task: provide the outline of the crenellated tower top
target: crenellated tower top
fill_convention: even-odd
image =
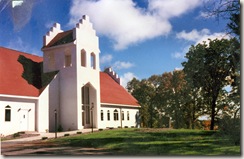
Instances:
[[[63,30],[61,30],[61,27],[59,23],[54,23],[54,24],[51,28],[43,38],[43,46],[47,46],[54,37],[59,33],[63,32]]]
[[[117,73],[114,72],[111,67],[107,68],[103,71],[105,72],[116,82],[119,84],[120,84],[120,79]]]

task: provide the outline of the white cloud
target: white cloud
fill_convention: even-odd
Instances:
[[[175,52],[177,53],[172,54],[172,57],[178,59],[184,59],[185,57],[186,51],[187,53],[190,47],[190,45],[189,45],[187,46],[183,48],[182,48],[180,52]]]
[[[177,67],[173,70],[183,70],[183,67]]]
[[[176,36],[178,39],[182,39],[190,41],[195,41],[195,42],[202,38],[202,37],[210,34],[210,31],[207,29],[203,29],[200,31],[195,30],[197,29],[193,29],[192,31],[187,33],[185,30],[181,31],[181,32],[176,34]]]
[[[101,0],[97,1],[83,0],[73,0],[73,2],[70,11],[70,18],[69,25],[73,25],[85,14],[89,16],[94,25],[94,27],[99,34],[104,35],[108,37],[113,40],[115,50],[124,49],[131,45],[150,39],[160,36],[166,36],[170,32],[172,27],[169,21],[170,18],[177,16],[179,16],[188,11],[195,8],[201,4],[201,0],[173,0],[175,1],[168,0],[164,0],[162,3],[162,0],[148,0],[148,8],[141,8],[138,6],[131,0]]]
[[[135,73],[129,72],[126,73],[122,76],[120,77],[121,81],[121,85],[125,88],[126,88],[128,82],[132,80],[134,78],[138,78],[133,74]]]
[[[185,40],[193,43],[191,44],[196,45],[199,43],[203,43],[204,40],[207,44],[209,42],[208,39],[212,39],[212,40],[217,38],[218,39],[227,38],[225,39],[231,38],[225,33],[220,32],[218,33],[211,33],[209,29],[203,28],[205,29],[203,29],[199,31],[195,29],[189,32],[187,32],[184,30],[176,34],[176,38]],[[185,55],[188,51],[191,46],[190,44],[179,51],[173,54],[172,55],[173,58],[182,59],[184,59]]]
[[[52,27],[53,27],[53,26],[55,22],[53,21],[48,21],[50,22],[46,22],[45,25],[46,28],[49,29]]]
[[[132,67],[135,65],[133,63],[120,61],[116,61],[113,65],[112,67],[116,70],[127,69]]]
[[[183,57],[181,56],[183,56],[181,52],[177,52],[173,54],[172,55],[173,58],[178,58],[176,59],[181,58]]]
[[[149,10],[153,11],[154,13],[158,14],[162,17],[166,19],[172,18],[173,17],[177,17],[185,13],[190,10],[195,8],[199,6],[203,3],[203,0],[167,0],[149,0]]]
[[[188,32],[188,33],[184,30],[179,33],[176,34],[176,37],[179,39],[183,39],[188,41],[192,41],[196,43],[194,44],[202,43],[204,41],[208,41],[208,39],[216,39],[229,38],[226,33],[221,32],[215,33],[211,33],[209,29],[203,28],[205,29],[203,29],[199,31],[198,31],[195,29],[191,30],[193,31]]]
[[[198,17],[198,18],[202,18],[207,19],[214,18],[217,17],[213,14],[208,13],[210,12],[205,12],[201,11],[199,16]]]
[[[101,64],[110,63],[112,59],[113,58],[111,54],[107,54],[100,57],[100,62]]]
[[[11,40],[10,40],[6,46],[7,48],[11,48],[11,49],[20,51],[36,55],[40,56],[41,54],[42,56],[42,52],[41,51],[34,48],[27,43],[26,43],[19,37],[16,38]]]

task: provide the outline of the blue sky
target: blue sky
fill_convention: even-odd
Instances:
[[[181,63],[186,60],[184,56],[189,47],[209,38],[226,38],[225,30],[227,21],[220,19],[219,21],[214,17],[206,16],[206,7],[212,4],[213,0],[130,0],[98,0],[98,1],[84,0],[0,0],[0,46],[15,49],[17,50],[42,56],[41,50],[43,37],[49,30],[55,22],[60,23],[62,30],[68,30],[72,29],[81,17],[85,14],[89,16],[94,28],[97,32],[100,42],[100,67],[102,71],[107,66],[112,66],[122,79],[124,87],[127,81],[135,77],[139,79],[147,78],[154,74],[160,74],[178,69],[182,69]]]

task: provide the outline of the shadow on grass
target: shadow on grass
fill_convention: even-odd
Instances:
[[[205,131],[183,130],[171,130],[163,131],[160,129],[120,129],[116,130],[111,130],[93,133],[54,139],[46,141],[41,141],[21,143],[17,143],[10,145],[3,145],[2,153],[5,155],[55,155],[59,156],[62,155],[113,155],[142,156],[202,156],[215,155],[221,156],[225,155],[234,156],[240,156],[240,146],[235,146],[229,143],[226,139],[219,137],[215,131]]]
[[[118,134],[113,136],[112,134],[106,136],[94,138],[72,138],[64,141],[63,146],[80,147],[85,147],[104,148],[110,151],[114,155],[165,155],[193,155],[197,156],[216,155],[240,155],[240,150],[238,150],[238,146],[233,148],[233,145],[229,145],[224,139],[216,138],[214,131],[200,131],[190,132],[178,131],[154,132],[132,131],[128,131],[125,136]]]

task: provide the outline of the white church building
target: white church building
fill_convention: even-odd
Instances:
[[[41,57],[11,49],[0,47],[0,130],[1,136],[23,131],[51,132],[55,131],[55,112],[57,115],[57,125],[63,128],[63,131],[78,130],[85,129],[93,127],[98,129],[103,128],[134,127],[138,127],[138,118],[140,106],[135,98],[126,91],[120,84],[120,79],[116,73],[110,68],[106,69],[104,72],[100,71],[99,62],[99,39],[96,35],[96,31],[93,28],[88,16],[84,15],[77,25],[71,30],[65,31],[61,30],[60,24],[56,23],[43,38],[43,57]]]

